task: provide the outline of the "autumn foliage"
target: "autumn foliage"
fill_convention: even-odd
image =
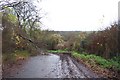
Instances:
[[[87,41],[88,43],[86,48],[87,52],[102,56],[106,58],[110,58],[114,56],[119,56],[120,55],[118,51],[118,42],[119,44],[118,39],[118,25],[116,24],[112,25],[110,26],[112,27],[108,27],[101,31],[95,32],[91,34],[87,37]]]

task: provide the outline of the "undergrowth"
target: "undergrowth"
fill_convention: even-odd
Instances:
[[[12,53],[6,54],[1,55],[3,56],[2,57],[3,62],[15,62],[19,59],[24,59],[30,56],[29,52],[25,50],[24,51],[16,50]]]
[[[120,57],[115,57],[111,59],[107,59],[109,60],[102,58],[104,57],[97,56],[93,54],[81,53],[76,52],[72,52],[72,56],[76,57],[74,58],[79,58],[85,61],[88,61],[89,64],[94,65],[98,65],[104,68],[108,68],[108,69],[112,68],[113,69],[120,70],[120,62],[119,61]]]

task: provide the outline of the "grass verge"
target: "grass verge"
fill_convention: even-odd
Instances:
[[[7,54],[3,54],[2,57],[3,63],[6,62],[16,62],[18,60],[28,58],[30,56],[29,52],[25,50],[26,51],[15,50],[17,51],[12,52],[14,53]]]
[[[69,51],[63,50],[49,50],[46,52],[53,53],[64,53]]]
[[[103,77],[111,77],[109,78],[118,77],[119,76],[120,66],[120,61],[119,63],[120,57],[115,57],[112,59],[108,59],[108,60],[103,58],[99,56],[97,56],[93,54],[81,53],[83,54],[76,52],[72,52],[72,56],[76,58],[78,60],[82,62],[87,66],[93,70],[95,72],[99,74],[102,74]]]
[[[73,52],[72,54],[75,58],[79,58],[85,61],[87,61],[92,65],[96,64],[97,65],[101,66],[103,68],[111,68],[115,69],[120,70],[120,64],[118,60],[119,60],[119,57],[116,57],[116,61],[115,59],[109,59],[107,60],[99,56],[97,56],[93,54],[89,54],[85,53],[81,54],[76,52]]]

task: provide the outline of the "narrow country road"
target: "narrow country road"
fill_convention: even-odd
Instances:
[[[98,76],[90,70],[87,68],[82,64],[78,63],[73,59],[67,55],[64,54],[60,55],[51,54],[47,55],[40,55],[29,58],[21,67],[20,69],[19,67],[19,70],[12,72],[8,72],[10,73],[6,75],[2,77],[6,78],[98,78]]]

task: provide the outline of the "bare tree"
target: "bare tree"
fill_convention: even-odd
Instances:
[[[8,9],[8,8],[12,10],[12,14],[16,16],[17,20],[17,26],[16,26],[17,28],[15,30],[15,34],[25,40],[31,42],[29,43],[33,43],[34,46],[37,47],[34,42],[29,36],[31,36],[31,31],[35,29],[32,29],[36,26],[34,25],[39,22],[40,24],[40,19],[43,17],[39,15],[41,14],[39,13],[41,9],[37,9],[37,5],[36,7],[30,0],[18,0],[20,1],[12,0],[3,0],[5,1],[0,1],[0,12],[1,12],[3,13],[3,17],[4,17],[4,14],[5,16],[7,12],[9,14],[6,9]],[[4,24],[6,24],[4,20],[2,20],[2,26],[4,29]],[[26,30],[29,30],[28,34],[27,32],[26,34]],[[1,18],[3,19],[4,19],[4,18]]]
[[[35,23],[38,22],[40,22],[40,20],[42,17],[38,15],[40,15],[39,12],[41,9],[39,10],[36,9],[36,6],[35,6],[31,3],[27,1],[16,1],[11,3],[11,1],[4,1],[2,2],[1,3],[1,8],[4,13],[5,13],[5,9],[9,7],[9,8],[13,9],[13,14],[16,15],[16,16],[18,20],[18,26],[20,29],[29,28],[30,28],[31,31],[32,29],[33,28]]]

